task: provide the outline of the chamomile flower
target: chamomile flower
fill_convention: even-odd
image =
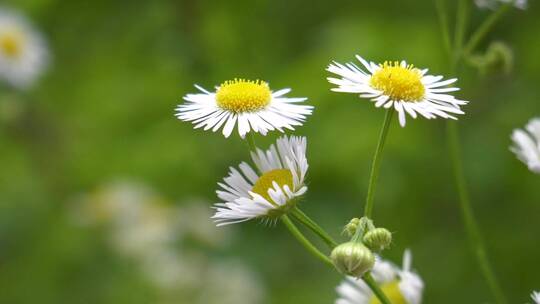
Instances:
[[[44,70],[48,60],[48,52],[42,37],[29,23],[24,17],[10,10],[4,8],[0,8],[0,77],[11,85],[17,88],[22,89],[28,88]]]
[[[524,129],[526,130],[518,129],[514,130],[511,137],[514,143],[510,150],[515,153],[519,160],[520,160],[527,165],[530,171],[540,174],[540,117],[531,119]]]
[[[534,291],[536,292],[532,292],[531,297],[535,304],[540,304],[540,292]]]
[[[240,171],[231,167],[228,177],[224,178],[224,182],[218,184],[222,189],[217,191],[217,195],[223,202],[215,205],[216,212],[213,218],[218,226],[242,222],[257,218],[267,221],[274,221],[294,207],[299,197],[307,191],[304,181],[308,167],[306,156],[306,148],[307,142],[305,137],[289,137],[283,136],[277,140],[276,145],[272,145],[265,152],[260,149],[251,152],[252,159],[260,175],[249,165],[244,162],[239,165]]]
[[[528,0],[476,0],[474,1],[476,5],[476,6],[482,9],[496,9],[498,5],[511,3],[512,1],[516,8],[523,9],[523,10],[527,8]]]
[[[216,131],[223,127],[222,133],[225,137],[229,137],[237,123],[238,133],[243,139],[248,132],[253,131],[266,135],[268,131],[278,130],[284,133],[284,128],[294,130],[294,126],[301,126],[308,115],[312,113],[313,106],[299,104],[308,98],[289,98],[284,96],[292,90],[284,89],[272,92],[267,82],[257,80],[255,81],[240,79],[234,79],[223,83],[217,87],[215,92],[210,92],[199,86],[195,86],[202,93],[188,94],[184,97],[186,103],[178,106],[176,116],[180,120],[193,122],[196,128],[204,127],[204,130]]]
[[[409,250],[406,250],[403,259],[403,266],[401,269],[397,266],[387,261],[379,259],[376,263],[372,271],[372,275],[392,304],[421,304],[424,285],[422,280],[416,273],[411,270],[412,256]],[[339,297],[334,304],[371,304],[380,303],[379,301],[367,285],[363,281],[348,277],[337,287]]]
[[[327,71],[337,75],[342,78],[329,77],[327,81],[338,86],[331,91],[359,94],[360,98],[366,98],[374,102],[376,107],[383,107],[387,109],[393,107],[398,113],[400,125],[404,127],[406,123],[406,113],[415,119],[419,115],[429,119],[438,117],[456,119],[455,114],[465,114],[459,107],[469,102],[457,99],[453,96],[445,93],[456,91],[460,88],[446,87],[458,79],[442,80],[443,76],[427,75],[427,69],[419,69],[403,61],[399,62],[386,62],[382,64],[377,64],[373,62],[368,62],[357,54],[357,58],[363,66],[362,68],[353,63],[342,64],[335,62],[328,66]]]

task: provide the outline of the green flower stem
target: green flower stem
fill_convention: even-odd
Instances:
[[[246,140],[248,144],[250,151],[255,152],[256,152],[256,148],[254,136],[253,132],[248,132],[248,134],[246,136]]]
[[[308,251],[324,263],[333,267],[333,264],[329,257],[324,254],[317,249],[302,233],[289,218],[286,214],[280,218],[291,233],[304,247]]]
[[[471,54],[476,48],[482,40],[504,14],[510,9],[514,2],[510,2],[502,5],[487,18],[478,28],[471,36],[471,37],[463,49],[462,55],[463,54],[467,56]]]
[[[362,278],[364,281],[373,292],[382,304],[391,304],[391,303],[384,293],[380,288],[373,278],[370,272],[366,273]]]
[[[308,228],[318,236],[327,244],[330,249],[332,249],[338,245],[329,234],[314,221],[310,218],[296,206],[291,213],[292,217],[297,220]]]
[[[440,22],[441,30],[443,36],[443,40],[444,46],[448,56],[451,56],[452,50],[452,46],[450,38],[450,34],[448,17],[446,13],[447,9],[447,4],[445,0],[436,0],[435,5],[436,3],[437,14]]]
[[[486,280],[491,291],[495,299],[496,303],[501,304],[507,303],[506,299],[487,256],[484,243],[472,208],[464,174],[462,161],[460,153],[459,132],[456,122],[447,121],[447,136],[448,146],[452,162],[454,177],[458,192],[460,205],[466,231],[470,245],[475,255],[481,271]]]
[[[455,122],[447,121],[447,141],[452,164],[454,177],[459,197],[460,208],[462,213],[465,228],[469,241],[471,247],[475,255],[481,271],[497,304],[502,304],[507,303],[506,299],[491,265],[488,260],[483,239],[480,233],[479,228],[471,204],[462,162],[458,125]],[[467,56],[473,51],[488,32],[508,9],[511,5],[503,5],[487,19],[483,22],[481,26],[474,32],[469,40],[462,49],[457,47],[453,48],[455,53],[452,57],[452,62],[451,67],[454,74],[463,56]],[[467,16],[469,10],[462,7],[458,8],[456,20],[464,24],[461,26],[456,26],[456,43],[465,36]],[[467,0],[460,0],[459,6],[468,6]]]
[[[382,128],[380,132],[379,139],[372,163],[368,186],[366,202],[364,214],[367,218],[371,218],[373,209],[374,193],[379,172],[382,156],[383,149],[385,144],[391,121],[394,111],[395,111],[393,107],[386,111],[386,112]]]
[[[463,46],[467,27],[467,23],[471,1],[469,0],[459,0],[458,3],[456,15],[455,34],[453,54],[453,58],[454,64],[458,62],[462,55]]]

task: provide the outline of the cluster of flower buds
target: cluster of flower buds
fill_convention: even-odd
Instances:
[[[354,218],[344,227],[344,233],[351,237],[351,240],[334,248],[331,254],[331,258],[337,270],[344,274],[358,278],[362,276],[373,268],[375,261],[375,256],[373,252],[379,252],[391,246],[392,236],[391,232],[384,228],[375,227],[372,220],[364,217],[362,218]]]

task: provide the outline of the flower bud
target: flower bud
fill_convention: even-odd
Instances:
[[[364,244],[371,249],[378,252],[383,250],[389,247],[392,241],[392,236],[391,232],[384,228],[376,228],[369,231],[364,235],[363,240]]]
[[[344,228],[343,232],[349,236],[350,237],[352,237],[356,232],[360,223],[360,219],[358,218],[354,218],[350,220],[350,221]]]
[[[372,252],[360,242],[348,242],[339,245],[331,252],[331,258],[337,270],[344,274],[358,278],[364,275],[365,273],[373,268],[375,262],[375,258]]]

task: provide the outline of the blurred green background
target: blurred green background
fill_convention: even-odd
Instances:
[[[375,61],[404,59],[437,75],[448,70],[433,1],[165,1],[106,1],[12,0],[3,3],[23,12],[47,38],[53,62],[34,88],[27,93],[1,92],[2,99],[21,105],[18,117],[1,122],[0,138],[0,303],[162,303],[161,296],[129,259],[111,249],[107,227],[78,225],[72,210],[79,197],[89,195],[118,180],[134,180],[150,188],[176,209],[197,198],[208,208],[216,201],[216,182],[226,175],[228,167],[248,158],[246,146],[236,134],[227,140],[220,135],[192,129],[192,124],[175,120],[174,108],[196,83],[208,88],[235,77],[258,78],[268,81],[273,89],[292,87],[291,96],[308,96],[315,113],[294,134],[308,136],[309,191],[301,207],[337,238],[345,222],[362,212],[370,163],[384,113],[352,95],[331,93],[325,68],[331,60],[350,61],[356,53]],[[508,151],[511,131],[540,113],[539,91],[540,75],[540,7],[535,0],[526,11],[513,9],[488,38],[505,42],[514,50],[514,68],[509,74],[495,73],[483,75],[473,68],[461,68],[458,97],[472,101],[460,121],[465,167],[473,202],[492,261],[511,303],[525,303],[531,290],[539,288],[540,176],[533,174]],[[375,221],[395,232],[395,245],[384,256],[400,264],[403,249],[412,248],[415,267],[426,283],[424,303],[488,303],[491,298],[467,244],[459,212],[445,142],[444,121],[409,120],[406,129],[392,124],[376,195]],[[261,290],[261,303],[333,303],[340,276],[308,255],[280,224],[271,228],[252,222],[216,230],[229,236],[218,248],[185,241],[181,250],[197,251],[199,256],[219,263],[233,259],[251,270]],[[477,26],[489,13],[472,8],[471,27]],[[258,144],[266,148],[279,134],[272,133],[265,138],[257,137]],[[179,297],[166,303],[196,303]]]

